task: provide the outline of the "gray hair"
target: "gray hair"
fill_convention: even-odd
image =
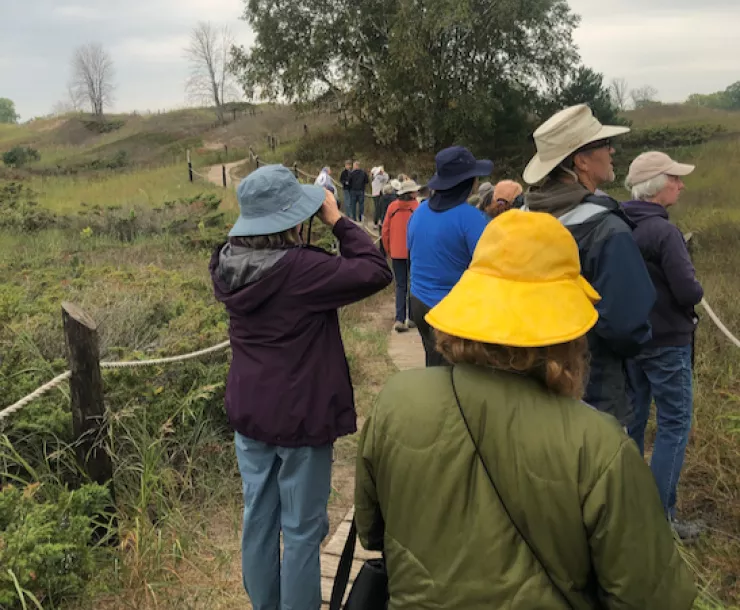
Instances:
[[[631,186],[631,189],[632,198],[637,201],[648,201],[653,198],[667,186],[669,179],[666,174],[659,174],[659,175],[646,181]],[[629,182],[626,183],[627,188],[630,188]]]

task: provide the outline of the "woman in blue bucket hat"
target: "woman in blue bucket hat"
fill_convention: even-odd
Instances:
[[[476,245],[490,219],[481,211],[467,203],[478,178],[490,175],[493,169],[493,162],[488,160],[476,160],[470,151],[460,145],[441,150],[436,157],[436,172],[427,185],[434,192],[429,200],[421,204],[409,222],[407,239],[410,259],[411,277],[411,295],[410,300],[411,318],[418,328],[425,350],[427,366],[440,366],[445,364],[444,358],[435,350],[434,331],[425,320],[426,314],[444,298],[458,281],[471,262]]]
[[[300,184],[290,170],[278,164],[259,168],[242,181],[237,190],[240,213],[227,242],[216,249],[209,265],[217,300],[224,303],[230,319],[230,339],[233,356],[226,387],[226,410],[235,434],[236,453],[242,478],[245,505],[242,541],[243,583],[255,610],[316,610],[321,606],[320,545],[328,532],[327,505],[331,487],[332,446],[336,438],[356,432],[356,416],[350,375],[342,341],[337,309],[381,291],[393,278],[385,260],[368,235],[339,212],[334,195],[320,186]],[[339,257],[302,243],[300,226],[316,217],[331,229],[340,244]],[[281,532],[284,545],[282,564],[280,557]]]

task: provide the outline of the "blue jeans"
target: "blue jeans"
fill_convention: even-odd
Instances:
[[[651,403],[654,397],[657,414],[657,432],[651,462],[651,467],[664,509],[669,517],[674,517],[678,483],[682,468],[691,425],[693,408],[692,349],[690,345],[681,347],[660,347],[645,349],[641,354],[627,362],[628,391],[633,407],[633,420],[627,429],[643,455],[645,430],[650,414]]]
[[[350,195],[350,190],[348,189],[343,189],[342,211],[343,210],[349,217]]]
[[[351,219],[358,221],[362,220],[364,213],[364,199],[365,195],[364,191],[358,191],[352,190],[350,193],[350,201],[348,215]]]
[[[396,320],[404,324],[409,317],[408,305],[409,293],[409,287],[408,283],[409,277],[409,263],[408,259],[392,259],[392,266],[395,282],[395,292]]]
[[[319,610],[321,602],[320,547],[329,530],[327,507],[331,486],[332,446],[287,448],[268,445],[235,433],[237,459],[242,479],[245,504],[242,541],[242,569],[244,586],[255,610]],[[282,565],[280,561],[280,534],[282,530],[284,547]]]

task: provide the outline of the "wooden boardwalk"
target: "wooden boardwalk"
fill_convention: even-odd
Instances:
[[[348,536],[354,513],[354,506],[346,515],[328,543],[324,548],[321,555],[321,564],[323,609],[327,609],[335,576],[338,568],[340,557]],[[425,366],[424,352],[418,331],[412,330],[405,333],[398,333],[392,332],[389,341],[389,355],[398,369],[403,370],[414,368],[421,368]],[[356,547],[355,556],[350,577],[350,582],[347,592],[365,560],[379,556],[379,554],[365,551],[358,541]]]

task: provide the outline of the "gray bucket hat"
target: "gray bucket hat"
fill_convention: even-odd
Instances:
[[[301,185],[289,169],[281,165],[269,165],[257,169],[241,181],[237,189],[237,197],[240,209],[240,216],[229,233],[229,237],[244,237],[275,234],[293,228],[313,216],[321,207],[326,197],[326,191],[323,187],[311,185]]]

